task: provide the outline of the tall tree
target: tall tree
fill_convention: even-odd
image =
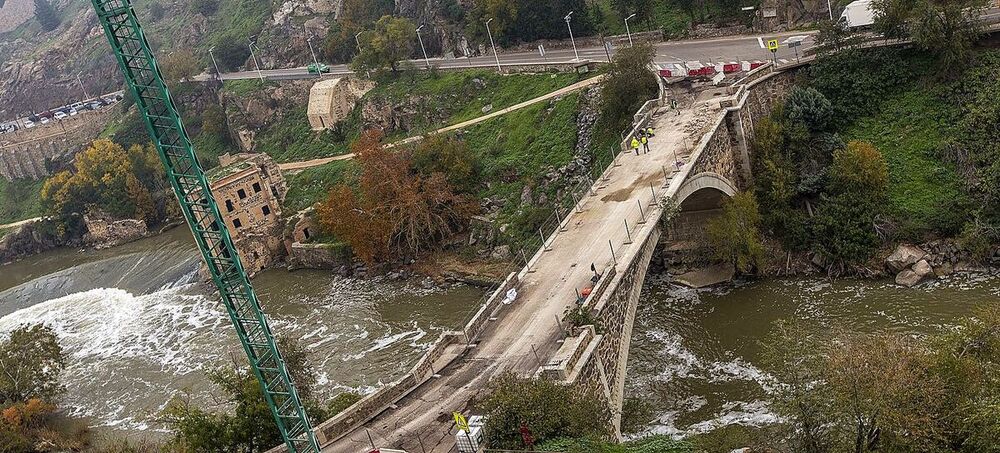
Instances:
[[[606,77],[602,84],[600,104],[601,120],[606,130],[619,131],[626,129],[631,123],[632,116],[638,107],[644,102],[656,96],[658,88],[655,76],[648,68],[655,54],[653,47],[647,44],[638,44],[633,47],[620,49],[609,66]]]
[[[374,30],[364,32],[361,36],[361,51],[353,60],[352,67],[357,71],[381,69],[387,67],[396,72],[399,61],[409,58],[415,47],[416,35],[416,27],[410,20],[402,17],[384,16],[375,23]]]
[[[59,15],[51,5],[48,0],[34,0],[35,12],[35,16],[44,31],[48,32],[56,29],[61,23],[61,19]]]
[[[760,232],[760,221],[759,207],[753,192],[742,192],[723,202],[723,212],[709,223],[707,230],[709,240],[715,250],[716,257],[725,262],[733,264],[738,272],[745,273],[755,272],[762,264],[764,253]]]
[[[380,263],[400,255],[414,254],[433,246],[439,241],[463,229],[472,215],[478,210],[478,204],[470,197],[456,194],[443,173],[435,172],[425,175],[415,171],[409,151],[387,151],[380,145],[381,133],[370,131],[364,134],[352,148],[361,167],[357,191],[346,185],[340,185],[333,188],[327,201],[319,206],[318,213],[319,222],[327,231],[350,244],[355,254],[370,264]]]

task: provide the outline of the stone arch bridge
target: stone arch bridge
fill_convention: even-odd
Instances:
[[[639,296],[651,258],[664,230],[660,217],[665,206],[678,204],[681,216],[665,230],[680,237],[698,229],[697,221],[720,206],[721,200],[749,186],[751,174],[748,144],[754,136],[754,123],[767,115],[793,82],[792,71],[763,66],[732,87],[708,90],[682,102],[678,109],[668,108],[667,88],[662,85],[660,97],[645,104],[635,117],[635,128],[655,127],[649,154],[620,153],[592,186],[585,187],[577,204],[563,212],[558,225],[523,269],[509,276],[462,329],[444,333],[410,372],[314,428],[325,452],[366,453],[373,445],[412,453],[447,452],[455,450],[453,411],[475,414],[475,401],[485,395],[491,378],[507,371],[524,376],[545,376],[579,388],[606,403],[614,415],[610,430],[619,435],[629,344]],[[596,325],[570,326],[564,316],[578,307],[589,312]],[[510,288],[517,288],[518,297],[510,305],[501,302]],[[576,295],[582,288],[591,288],[590,295],[580,301]],[[599,273],[595,284],[591,264]]]

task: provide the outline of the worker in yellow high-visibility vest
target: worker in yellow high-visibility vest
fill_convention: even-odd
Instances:
[[[631,142],[631,147],[635,152],[638,157],[639,154],[640,143],[639,141],[634,135]]]
[[[641,139],[641,143],[644,149],[643,154],[648,153],[649,151],[648,141],[648,137],[644,134],[640,134]]]

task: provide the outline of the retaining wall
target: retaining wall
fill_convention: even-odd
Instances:
[[[66,159],[83,149],[93,141],[105,128],[112,114],[119,109],[117,104],[103,109],[84,113],[45,125],[39,125],[30,129],[20,129],[16,132],[0,135],[0,176],[8,180],[22,178],[41,179],[49,175],[47,162]]]

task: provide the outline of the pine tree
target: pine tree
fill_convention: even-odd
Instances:
[[[35,0],[35,16],[44,31],[48,32],[56,29],[60,25],[61,20],[58,14],[51,5],[48,0]]]

